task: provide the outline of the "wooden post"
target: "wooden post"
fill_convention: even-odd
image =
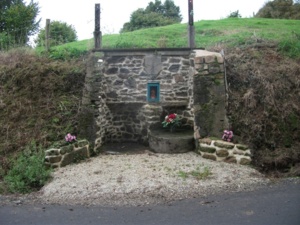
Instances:
[[[101,12],[100,8],[100,4],[95,4],[95,26],[94,37],[95,45],[95,49],[97,49],[101,48],[102,40],[102,34],[100,30],[100,16]]]
[[[188,0],[188,7],[189,19],[188,24],[189,22],[188,34],[189,32],[188,39],[188,46],[191,48],[195,48],[195,37],[194,20],[194,15],[193,4],[193,0]]]
[[[49,51],[50,49],[50,19],[46,19],[45,35],[45,45],[46,51]]]

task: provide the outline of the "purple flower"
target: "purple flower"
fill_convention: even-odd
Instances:
[[[233,138],[233,132],[228,130],[224,130],[222,138],[222,140],[229,142],[232,142]]]
[[[69,133],[65,136],[65,140],[68,142],[76,141],[76,137],[74,134],[74,136]]]

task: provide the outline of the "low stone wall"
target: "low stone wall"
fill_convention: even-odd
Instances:
[[[226,142],[221,140],[212,140],[208,138],[198,139],[199,142],[198,153],[200,153],[202,157],[216,161],[222,161],[239,164],[246,165],[250,164],[251,160],[251,150],[246,145],[236,144],[230,142]]]
[[[81,140],[81,141],[76,142],[73,144],[66,145],[59,148],[53,148],[46,150],[45,155],[46,153],[45,160],[45,164],[48,166],[53,167],[51,168],[63,167],[72,163],[76,162],[85,158],[89,158],[90,157],[89,146],[89,142],[85,140]]]

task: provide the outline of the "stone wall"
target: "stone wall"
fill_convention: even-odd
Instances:
[[[187,128],[192,129],[194,121],[194,116],[192,112],[193,94],[193,77],[191,53],[190,49],[171,50],[121,50],[117,51],[113,50],[105,50],[93,53],[90,57],[88,64],[83,102],[83,107],[88,107],[92,105],[94,112],[95,130],[96,136],[94,141],[95,145],[95,150],[99,149],[104,143],[111,142],[119,142],[130,141],[143,143],[147,143],[149,137],[147,137],[151,127],[160,126],[163,119],[168,113],[177,113],[182,119],[182,125]],[[147,95],[147,85],[154,82],[159,83],[160,89],[159,102],[148,102]]]
[[[209,138],[202,138],[204,139],[199,139],[199,146],[197,150],[201,155],[204,158],[210,159],[216,161],[224,161],[226,162],[242,164],[243,165],[250,164],[251,160],[251,150],[246,145],[236,144],[219,140],[213,140]]]
[[[214,53],[201,50],[181,49],[150,49],[134,50],[104,50],[91,53],[88,62],[83,101],[83,107],[93,111],[93,121],[90,121],[86,128],[94,133],[88,140],[95,144],[94,150],[99,150],[103,144],[110,142],[122,142],[126,141],[143,143],[147,144],[151,130],[160,127],[165,116],[170,113],[177,113],[181,119],[183,128],[190,129],[195,129],[195,138],[210,136],[221,137],[223,130],[227,128],[225,104],[224,69],[222,56],[218,53]],[[148,83],[158,83],[160,89],[158,102],[149,102],[147,87]]]
[[[52,148],[45,151],[45,164],[53,168],[62,167],[86,158],[90,157],[89,145],[88,141],[84,140],[76,142],[74,144],[70,144],[63,146],[59,148]]]

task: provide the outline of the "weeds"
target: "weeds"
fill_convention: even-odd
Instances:
[[[0,97],[5,105],[0,111],[0,152],[1,156],[6,157],[19,151],[34,139],[46,149],[51,143],[63,138],[66,133],[70,132],[78,134],[76,128],[78,121],[79,110],[84,78],[84,63],[77,61],[56,61],[39,56],[33,52],[28,50],[20,49],[0,54]]]
[[[198,180],[208,179],[207,178],[212,174],[211,169],[205,166],[203,169],[199,166],[195,169],[197,170],[194,170],[187,172],[181,170],[178,172],[178,176],[182,178],[182,179],[186,179],[191,176]]]
[[[44,152],[41,147],[37,147],[34,142],[27,147],[13,164],[12,168],[4,178],[4,180],[7,185],[9,191],[12,192],[27,193],[40,188],[45,184],[50,177],[51,171],[45,167],[44,160]]]

